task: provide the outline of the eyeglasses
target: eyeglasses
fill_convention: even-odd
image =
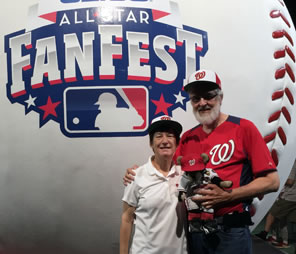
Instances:
[[[203,100],[209,100],[207,101],[214,99],[219,93],[216,91],[210,91],[206,93],[201,95],[196,95],[190,96],[190,98],[191,102],[196,103],[200,102],[201,98],[205,99]]]

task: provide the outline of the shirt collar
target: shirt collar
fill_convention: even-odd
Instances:
[[[165,177],[153,166],[152,161],[153,156],[150,156],[148,163],[148,171],[149,175],[157,175],[163,177]],[[176,175],[180,175],[181,173],[181,168],[182,167],[178,166],[173,165],[170,170],[167,176],[168,177],[170,177]]]

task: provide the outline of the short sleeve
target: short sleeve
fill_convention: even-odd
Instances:
[[[243,123],[242,122],[244,133],[243,132],[244,145],[248,158],[251,162],[253,174],[255,175],[255,177],[269,172],[276,171],[276,167],[265,142],[262,136],[259,131],[253,123],[245,119]]]
[[[122,200],[123,201],[129,204],[130,206],[137,207],[139,198],[139,187],[136,181],[136,177],[135,180],[131,183],[126,186],[124,190],[124,194]]]

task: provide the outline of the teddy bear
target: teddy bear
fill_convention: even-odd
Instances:
[[[179,156],[177,159],[177,167],[179,165],[184,172],[182,176],[178,185],[178,190],[179,192],[178,197],[179,201],[184,201],[188,212],[189,232],[203,232],[206,234],[210,234],[215,232],[219,229],[216,221],[214,218],[214,208],[207,209],[199,203],[192,200],[192,196],[196,196],[195,190],[199,189],[210,183],[215,184],[222,188],[230,188],[232,185],[232,181],[223,181],[214,170],[210,168],[206,168],[206,164],[207,164],[209,160],[209,156],[203,152],[201,155],[195,154],[191,154],[184,156]]]

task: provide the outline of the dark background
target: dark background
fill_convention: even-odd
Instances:
[[[289,11],[291,17],[293,21],[294,26],[295,28],[296,20],[296,9],[295,4],[296,6],[296,1],[294,0],[284,0],[285,3]]]

